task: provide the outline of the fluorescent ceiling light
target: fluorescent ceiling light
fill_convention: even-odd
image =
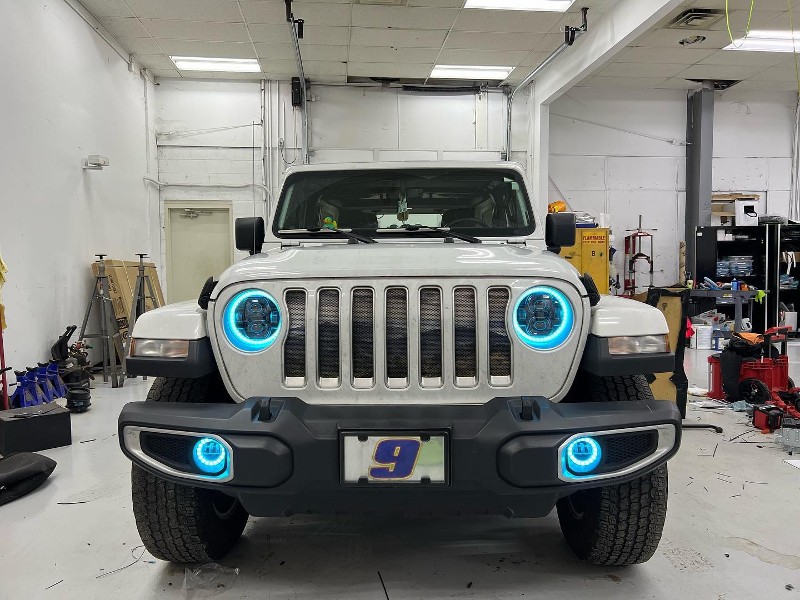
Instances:
[[[473,66],[451,65],[436,65],[431,73],[430,77],[436,79],[488,80],[505,80],[515,67],[497,66]]]
[[[724,48],[724,50],[733,50],[763,52],[794,52],[800,49],[800,31],[794,34],[790,31],[752,31],[744,38],[739,39]]]
[[[566,12],[575,0],[467,0],[464,8],[488,9],[503,10],[538,11]]]
[[[187,71],[245,72],[260,72],[261,68],[257,59],[219,58],[191,57],[170,56],[177,69]]]

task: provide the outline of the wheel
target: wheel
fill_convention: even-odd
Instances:
[[[593,564],[621,566],[645,562],[653,556],[661,539],[667,511],[668,472],[665,464],[632,481],[579,491],[557,501],[557,512],[562,532],[569,546],[580,559]],[[603,377],[580,371],[566,401],[645,401],[654,399],[645,377],[641,375]]]
[[[179,563],[208,561],[221,559],[237,543],[249,516],[238,500],[219,491],[172,483],[133,465],[131,474],[133,511],[138,531],[145,547],[156,558]],[[156,378],[146,400],[158,402],[185,402],[204,403],[216,400],[230,400],[217,373],[199,379]]]
[[[772,398],[771,392],[765,383],[758,379],[754,378],[746,378],[739,382],[739,398],[750,404],[764,404]]]

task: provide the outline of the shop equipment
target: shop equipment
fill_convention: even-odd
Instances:
[[[601,293],[608,294],[610,289],[609,234],[609,228],[591,227],[593,228],[577,228],[575,245],[567,247],[562,247],[560,255],[572,264],[581,273],[588,273],[596,283]]]
[[[33,377],[36,383],[41,389],[44,395],[45,402],[49,403],[54,401],[58,396],[56,392],[55,387],[52,383],[47,372],[48,363],[37,363],[37,367],[28,367],[28,377]]]
[[[145,253],[136,253],[139,258],[138,273],[134,287],[131,312],[128,324],[128,331],[131,332],[137,319],[148,310],[148,300],[150,308],[158,308],[160,305],[158,299],[153,287],[151,279],[145,268],[144,259],[149,256]],[[131,337],[129,335],[126,341],[125,348],[125,356],[127,356],[129,350]]]
[[[96,254],[98,267],[93,290],[79,334],[79,341],[86,339],[96,338],[101,340],[103,382],[108,382],[111,378],[112,388],[121,387],[125,381],[121,366],[117,361],[117,357],[123,358],[124,354],[121,337],[114,316],[114,309],[109,293],[109,284],[106,272],[105,254]],[[99,333],[86,333],[88,321],[94,307],[99,313]]]
[[[642,284],[637,282],[637,276],[643,273],[649,273],[649,282],[647,288],[653,287],[654,278],[653,247],[653,231],[657,231],[657,229],[646,230],[642,228],[642,215],[639,215],[639,224],[637,229],[631,230],[625,230],[633,233],[625,236],[624,243],[624,253],[623,296],[634,296]],[[643,261],[647,266],[643,272],[639,267]]]

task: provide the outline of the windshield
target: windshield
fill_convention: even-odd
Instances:
[[[284,231],[321,228],[337,228],[372,232],[377,229],[396,229],[400,231],[384,234],[396,236],[408,226],[445,227],[475,236],[492,237],[512,237],[525,236],[533,232],[535,223],[520,175],[514,171],[483,169],[426,168],[422,169],[399,169],[345,170],[295,173],[288,178],[279,201],[273,230],[280,237],[302,237],[302,233]]]

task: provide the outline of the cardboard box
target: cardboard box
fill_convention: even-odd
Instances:
[[[139,261],[126,261],[106,259],[105,263],[109,286],[109,293],[114,310],[114,316],[122,339],[126,340],[128,336],[129,320],[132,309],[134,288],[138,274]],[[164,306],[164,299],[155,265],[151,262],[145,262],[145,272],[149,276],[153,291],[160,306]],[[99,271],[99,263],[95,261],[92,265],[93,274],[97,278]],[[149,299],[146,304],[148,311],[155,307]],[[146,288],[145,295],[149,293]]]

